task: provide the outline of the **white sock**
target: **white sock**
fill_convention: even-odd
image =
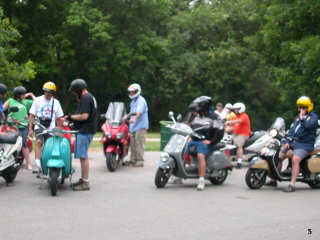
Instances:
[[[35,166],[40,169],[41,169],[41,161],[39,159],[35,159]]]
[[[199,182],[204,182],[204,177],[200,177],[199,180]]]
[[[240,158],[238,158],[238,163],[242,163],[242,159]]]
[[[89,179],[86,179],[82,178],[83,182],[89,182]]]

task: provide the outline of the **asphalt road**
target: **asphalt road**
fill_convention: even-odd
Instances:
[[[259,190],[251,190],[247,188],[244,179],[246,168],[235,170],[229,175],[225,183],[220,186],[211,185],[208,180],[205,192],[196,191],[197,180],[185,180],[183,185],[168,185],[163,189],[157,189],[154,184],[154,177],[160,152],[147,152],[145,168],[121,167],[114,173],[109,172],[106,167],[104,157],[100,151],[90,152],[90,169],[91,191],[75,192],[70,189],[67,181],[63,188],[59,189],[56,197],[51,197],[47,182],[44,182],[43,189],[39,189],[40,181],[26,169],[21,169],[15,181],[13,186],[6,187],[4,180],[0,178],[0,240],[22,239],[27,240],[75,239],[79,240],[98,239],[233,239],[241,240],[246,239],[320,239],[320,222],[319,213],[320,197],[319,190],[313,190],[304,184],[298,184],[295,193],[284,193],[280,190],[287,183],[280,183],[278,188],[263,187]],[[74,182],[80,175],[79,159],[75,159],[74,163],[75,173],[73,178]]]

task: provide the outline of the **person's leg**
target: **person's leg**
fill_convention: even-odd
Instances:
[[[144,160],[144,151],[146,138],[147,130],[145,129],[141,129],[135,133],[136,137],[135,146],[136,150],[135,155],[137,162],[135,165],[136,166],[143,166]]]
[[[130,133],[131,138],[130,139],[130,163],[134,164],[134,162],[135,164],[137,160],[136,153],[136,143],[137,141],[136,136],[136,132],[132,132],[134,133]]]
[[[80,158],[81,167],[81,171],[82,179],[87,180],[89,179],[89,159],[87,158]]]

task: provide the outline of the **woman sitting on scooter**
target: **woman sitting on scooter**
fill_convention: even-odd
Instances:
[[[292,165],[291,180],[289,185],[282,190],[285,192],[295,192],[295,183],[299,173],[300,169],[300,164],[301,160],[307,156],[309,152],[313,151],[316,137],[316,133],[318,124],[318,117],[313,111],[314,104],[308,96],[303,96],[298,99],[296,103],[298,107],[299,115],[295,117],[292,127],[289,131],[288,136],[296,140],[291,141],[287,140],[288,139],[283,140],[284,145],[280,151],[279,156],[281,160],[285,159],[287,151],[291,149],[293,150]],[[277,186],[277,181],[272,179],[265,185],[270,186]],[[281,169],[281,163],[279,167]]]
[[[205,140],[189,140],[187,147],[187,153],[191,147],[194,147],[197,153],[198,167],[199,181],[197,186],[197,190],[204,190],[205,186],[204,178],[206,169],[206,158],[210,153],[213,149],[214,144],[218,143],[222,139],[224,132],[223,124],[219,116],[215,113],[211,111],[209,114],[212,102],[211,98],[206,96],[202,96],[194,100],[197,105],[196,110],[198,114],[192,122],[192,128],[195,129],[201,127],[205,125],[210,124],[210,128],[205,128],[196,132],[205,137]]]
[[[13,98],[9,98],[4,104],[2,108],[7,109],[14,106],[19,108],[19,112],[9,112],[8,116],[11,117],[19,123],[15,124],[15,127],[17,127],[21,136],[22,136],[23,141],[22,148],[22,152],[27,164],[29,170],[32,170],[31,162],[29,152],[29,150],[27,146],[28,130],[28,113],[31,106],[34,100],[26,99],[26,97],[32,97],[30,98],[35,99],[34,93],[27,93],[26,88],[22,86],[18,86],[13,89]]]

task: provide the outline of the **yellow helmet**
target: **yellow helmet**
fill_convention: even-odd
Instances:
[[[314,106],[313,103],[310,98],[306,96],[303,96],[299,98],[296,103],[299,109],[299,107],[306,107],[308,108],[308,112],[312,111]]]
[[[49,92],[55,92],[56,90],[56,85],[52,82],[46,82],[43,86],[43,90]]]

